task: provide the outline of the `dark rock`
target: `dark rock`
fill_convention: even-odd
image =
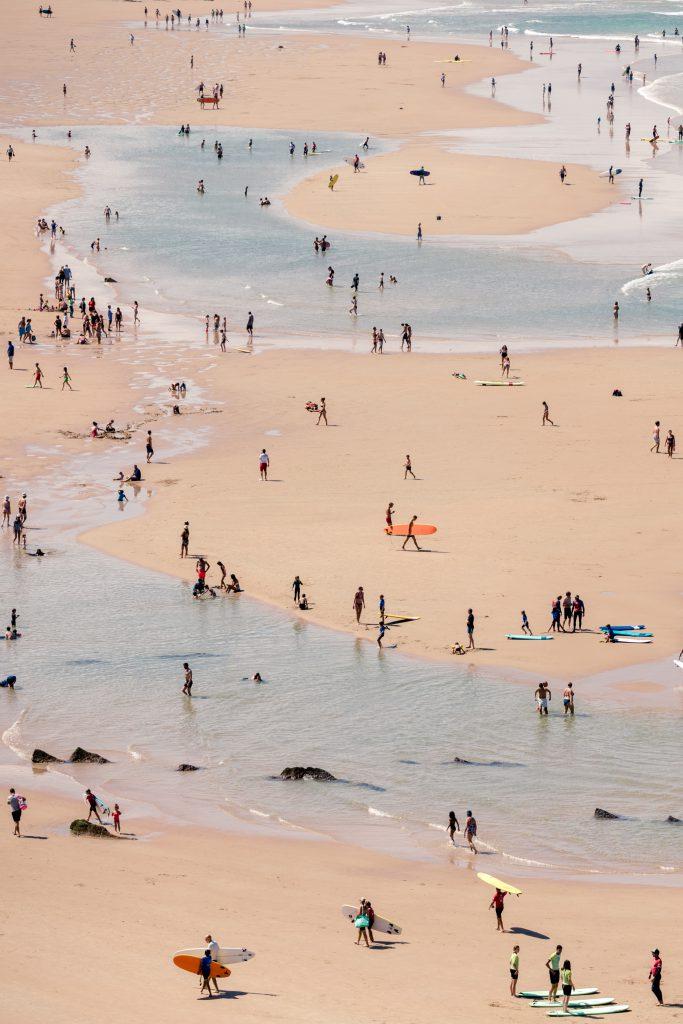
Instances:
[[[33,752],[31,760],[33,764],[54,763],[64,763],[63,760],[48,753],[36,747]]]
[[[90,752],[80,747],[77,747],[72,754],[70,760],[73,763],[85,763],[106,764],[111,763],[109,760],[96,753]]]
[[[469,761],[456,756],[456,757],[453,758],[453,762],[458,764],[469,765],[473,763]]]
[[[606,819],[615,820],[619,819],[620,815],[614,814],[601,808],[596,808],[594,812],[594,817],[602,819]]]
[[[197,766],[190,764],[186,763],[182,763],[177,767],[176,772],[193,772],[201,769]]]
[[[83,819],[75,819],[70,826],[70,831],[77,836],[87,836],[97,838],[106,838],[108,839],[119,838],[105,827],[101,825],[89,822]]]
[[[280,777],[287,780],[300,780],[306,777],[312,778],[321,781],[337,781],[333,775],[325,770],[313,767],[288,767],[283,770]]]
[[[671,815],[669,815],[666,820],[669,823],[675,824],[679,824],[683,823],[681,820]]]
[[[104,279],[105,283],[117,283],[115,278],[111,277],[105,277]]]

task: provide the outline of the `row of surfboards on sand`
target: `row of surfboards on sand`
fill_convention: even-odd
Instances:
[[[647,632],[644,625],[623,625],[619,626],[610,626],[614,635],[615,643],[648,644],[653,642],[654,636],[651,632]],[[537,634],[533,635],[523,634],[507,634],[507,639],[512,640],[535,641],[547,641],[555,639],[551,634]],[[599,627],[601,633],[607,634],[608,630],[607,626]],[[674,663],[683,669],[683,663],[675,660]]]

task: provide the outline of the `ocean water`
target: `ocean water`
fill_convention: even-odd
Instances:
[[[656,2],[649,0],[543,0],[532,0],[526,5],[520,0],[512,2],[482,2],[478,0],[457,0],[452,4],[413,3],[390,5],[382,2],[376,7],[360,3],[321,13],[312,18],[309,12],[289,12],[285,15],[260,16],[256,24],[273,23],[285,26],[296,22],[372,34],[405,33],[406,25],[410,25],[412,35],[471,35],[488,36],[489,31],[497,32],[504,25],[513,34],[571,36],[587,38],[632,39],[636,33],[643,39],[650,37],[660,39],[664,30],[668,37],[673,37],[676,29],[683,33],[683,6],[679,0]]]
[[[579,685],[575,719],[562,719],[558,692],[548,720],[535,715],[532,687],[505,681],[505,670],[485,672],[458,659],[447,665],[424,663],[393,649],[378,653],[371,632],[362,641],[306,624],[244,596],[193,601],[190,585],[123,563],[81,546],[46,523],[107,520],[112,496],[95,487],[75,498],[72,481],[87,478],[87,461],[80,457],[61,474],[57,489],[48,475],[32,492],[31,545],[36,537],[49,555],[39,561],[13,552],[10,537],[0,536],[0,606],[18,607],[23,638],[2,647],[0,673],[19,677],[16,691],[0,690],[0,733],[4,746],[27,758],[36,746],[66,758],[77,745],[106,754],[113,764],[64,769],[111,801],[141,800],[176,818],[226,827],[247,822],[257,830],[332,836],[410,857],[466,859],[465,852],[448,848],[442,828],[452,807],[461,821],[470,806],[480,825],[481,868],[663,879],[678,884],[683,866],[680,827],[666,823],[667,815],[683,816],[683,784],[679,772],[682,711],[636,711],[622,703],[586,698]],[[276,778],[285,766],[323,766],[341,781],[289,783]],[[181,695],[183,660],[191,663],[195,680],[192,700]],[[625,820],[606,823],[593,818],[596,805],[623,815]],[[126,516],[144,508],[145,489],[131,494]],[[200,766],[203,771],[181,776],[173,770],[182,761]],[[257,669],[266,681],[259,686],[249,678]],[[400,644],[400,629],[389,637]]]
[[[614,343],[611,304],[639,266],[632,253],[615,244],[614,261],[579,259],[540,241],[469,239],[434,241],[419,247],[413,239],[331,232],[332,249],[316,257],[311,242],[318,231],[287,216],[277,201],[298,179],[355,152],[361,140],[339,135],[317,136],[320,156],[302,158],[303,136],[296,134],[296,157],[290,158],[288,133],[260,132],[248,150],[249,131],[223,128],[224,160],[215,159],[213,133],[206,135],[206,148],[201,151],[202,130],[181,138],[173,128],[132,126],[73,129],[72,145],[80,151],[87,142],[93,154],[79,172],[85,195],[56,209],[56,218],[68,228],[67,243],[103,273],[115,278],[124,301],[197,317],[217,311],[228,316],[231,335],[242,334],[248,311],[255,313],[257,333],[268,339],[289,335],[290,343],[343,346],[366,351],[372,325],[382,326],[390,340],[396,338],[405,319],[413,325],[416,348],[430,348],[447,339],[451,348],[493,348],[503,339],[516,339],[532,348],[570,341],[579,344]],[[680,289],[665,289],[651,309],[635,297],[622,315],[619,342],[668,340],[679,312]],[[359,318],[348,316],[353,273],[360,273]],[[40,141],[64,141],[64,129],[42,129]],[[380,272],[398,277],[398,285],[377,290]],[[120,211],[121,221],[104,224],[104,205]],[[335,268],[335,288],[325,286],[328,264]],[[274,202],[266,211],[257,202],[264,194]],[[100,254],[90,253],[90,242],[100,237]],[[206,195],[195,192],[199,177],[205,181]]]

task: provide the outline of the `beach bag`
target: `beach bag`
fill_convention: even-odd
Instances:
[[[355,918],[354,923],[355,927],[360,929],[369,928],[369,917],[366,915],[359,915]]]

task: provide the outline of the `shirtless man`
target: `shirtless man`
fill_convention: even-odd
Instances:
[[[324,420],[326,426],[328,426],[327,414],[326,405],[326,401],[325,397],[321,397],[320,401],[320,405],[319,414],[316,425],[320,424],[321,420]]]
[[[186,695],[191,696],[191,692],[193,683],[193,676],[192,671],[190,668],[189,663],[183,663],[183,667],[185,674],[185,682],[181,693],[188,694]]]
[[[536,690],[534,695],[537,702],[537,708],[539,715],[548,715],[548,702],[551,698],[551,691],[549,690],[547,682],[541,682]]]
[[[393,521],[394,503],[389,501],[386,511],[385,515],[385,519],[387,527],[387,532],[392,534],[393,530]],[[9,526],[9,519],[8,524]]]
[[[419,551],[423,550],[419,546],[417,542],[416,538],[413,532],[414,526],[417,519],[417,515],[413,515],[408,525],[408,532],[402,546],[402,550],[404,550],[409,540],[412,540],[417,550]]]

